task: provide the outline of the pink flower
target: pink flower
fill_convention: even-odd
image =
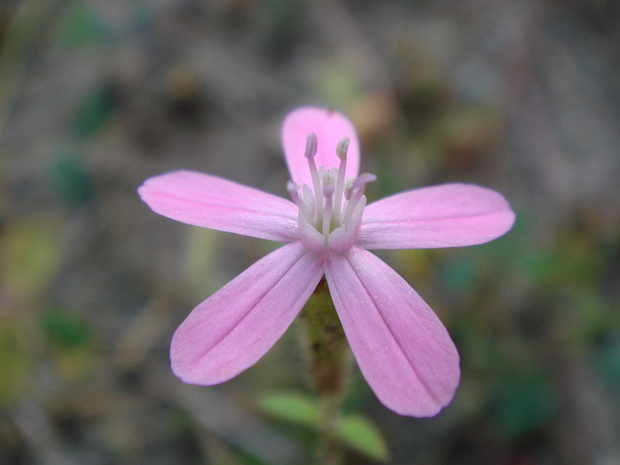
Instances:
[[[304,106],[290,113],[283,122],[282,137],[285,155],[292,180],[287,185],[292,201],[214,176],[190,171],[178,171],[152,177],[139,188],[140,197],[158,214],[189,224],[286,243],[282,247],[264,257],[195,308],[176,331],[171,342],[172,371],[187,384],[211,385],[227,381],[257,362],[285,332],[325,274],[330,292],[346,335],[361,372],[381,402],[399,414],[415,416],[433,416],[451,401],[460,379],[459,356],[451,338],[435,314],[405,280],[367,249],[428,248],[463,246],[484,243],[507,233],[516,217],[501,194],[476,185],[447,184],[403,192],[366,205],[365,185],[376,179],[372,174],[359,174],[359,145],[355,129],[345,116],[330,110]]]

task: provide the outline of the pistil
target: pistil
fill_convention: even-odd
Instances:
[[[372,182],[376,180],[376,176],[369,173],[363,173],[355,179],[350,187],[345,194],[347,201],[343,218],[342,223],[347,224],[349,223],[361,198],[363,197],[365,190],[366,183]]]
[[[324,237],[324,243],[327,247],[328,237],[330,232],[331,220],[331,216],[333,204],[333,199],[335,188],[333,175],[328,171],[323,177],[323,194],[325,201],[325,209],[323,217],[322,233]]]

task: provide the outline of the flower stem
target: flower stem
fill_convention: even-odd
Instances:
[[[342,461],[343,453],[340,441],[337,436],[337,430],[341,415],[342,404],[349,381],[351,370],[352,358],[345,335],[330,296],[325,277],[318,285],[301,314],[302,338],[306,356],[306,365],[308,380],[313,390],[319,395],[321,400],[320,431],[320,440],[317,450],[317,463],[324,465],[339,465]]]

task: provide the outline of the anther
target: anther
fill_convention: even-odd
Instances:
[[[305,155],[308,160],[313,186],[315,198],[315,212],[313,221],[316,221],[322,212],[323,208],[320,189],[320,179],[314,158],[317,152],[318,146],[318,140],[317,136],[314,132],[308,133]]]
[[[351,197],[351,191],[354,181],[354,180],[352,177],[351,179],[347,180],[344,190],[344,195],[345,199],[349,200]]]
[[[336,154],[341,159],[340,163],[336,185],[335,196],[335,203],[334,210],[339,221],[341,218],[341,205],[343,193],[345,186],[346,157],[350,141],[349,137],[343,137],[338,143],[336,149]]]
[[[318,139],[316,134],[314,132],[310,132],[307,137],[307,141],[305,153],[305,157],[308,158],[314,158],[317,152],[318,143]]]
[[[338,142],[336,150],[337,155],[341,160],[346,158],[347,153],[350,142],[350,140],[348,137],[344,137]]]
[[[290,179],[287,183],[286,187],[289,194],[294,203],[299,207],[301,204],[301,200],[298,193],[298,186],[291,180]]]

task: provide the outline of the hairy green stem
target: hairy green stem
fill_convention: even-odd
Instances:
[[[338,465],[342,462],[343,454],[341,444],[337,436],[337,429],[341,416],[341,407],[349,381],[351,370],[352,358],[346,338],[331,298],[325,279],[323,277],[301,314],[302,338],[306,356],[306,365],[308,380],[312,388],[321,397],[321,411],[320,440],[317,450],[317,463],[324,465]]]

